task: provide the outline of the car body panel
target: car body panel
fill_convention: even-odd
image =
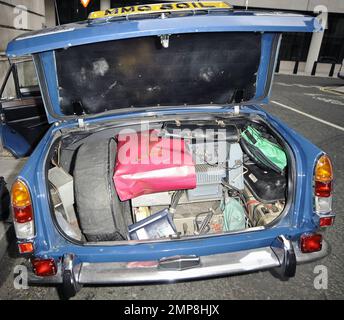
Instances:
[[[1,146],[8,151],[14,156],[17,158],[22,158],[28,155],[31,149],[31,146],[24,137],[8,125],[4,123],[0,123],[0,132]]]

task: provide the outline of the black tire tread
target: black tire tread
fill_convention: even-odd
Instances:
[[[127,222],[128,218],[124,217],[128,214],[127,204],[121,203],[117,195],[112,178],[113,178],[117,145],[114,139],[105,139],[100,141],[93,141],[87,142],[79,148],[76,158],[74,172],[75,197],[77,206],[77,210],[82,230],[87,240],[92,242],[105,241],[115,241],[127,239]]]

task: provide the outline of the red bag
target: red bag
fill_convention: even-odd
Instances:
[[[159,131],[153,130],[136,133],[122,133],[117,136],[118,143],[114,178],[114,182],[119,198],[123,201],[135,198],[142,195],[168,191],[193,189],[196,188],[196,179],[195,166],[191,154],[187,149],[185,140],[163,137],[159,137]]]

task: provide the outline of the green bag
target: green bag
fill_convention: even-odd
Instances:
[[[234,198],[228,198],[225,200],[223,199],[220,207],[224,214],[224,218],[223,229],[224,232],[229,232],[241,230],[245,229],[246,224],[245,217],[245,213],[243,208],[241,204]]]
[[[258,165],[260,164],[266,168],[270,168],[279,173],[283,173],[287,165],[287,158],[285,153],[282,148],[278,145],[270,141],[262,136],[261,132],[254,128],[255,127],[248,126],[246,130],[242,133],[242,137],[243,147],[249,149],[243,151],[248,151],[247,153]]]

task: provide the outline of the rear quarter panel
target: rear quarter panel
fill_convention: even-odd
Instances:
[[[295,228],[311,227],[316,228],[315,224],[317,221],[314,216],[313,199],[313,182],[314,168],[318,159],[324,152],[304,137],[288,126],[283,121],[272,115],[267,113],[266,115],[269,123],[276,128],[292,149],[296,162],[296,182],[294,199],[293,204],[295,209],[292,220],[292,226]]]

